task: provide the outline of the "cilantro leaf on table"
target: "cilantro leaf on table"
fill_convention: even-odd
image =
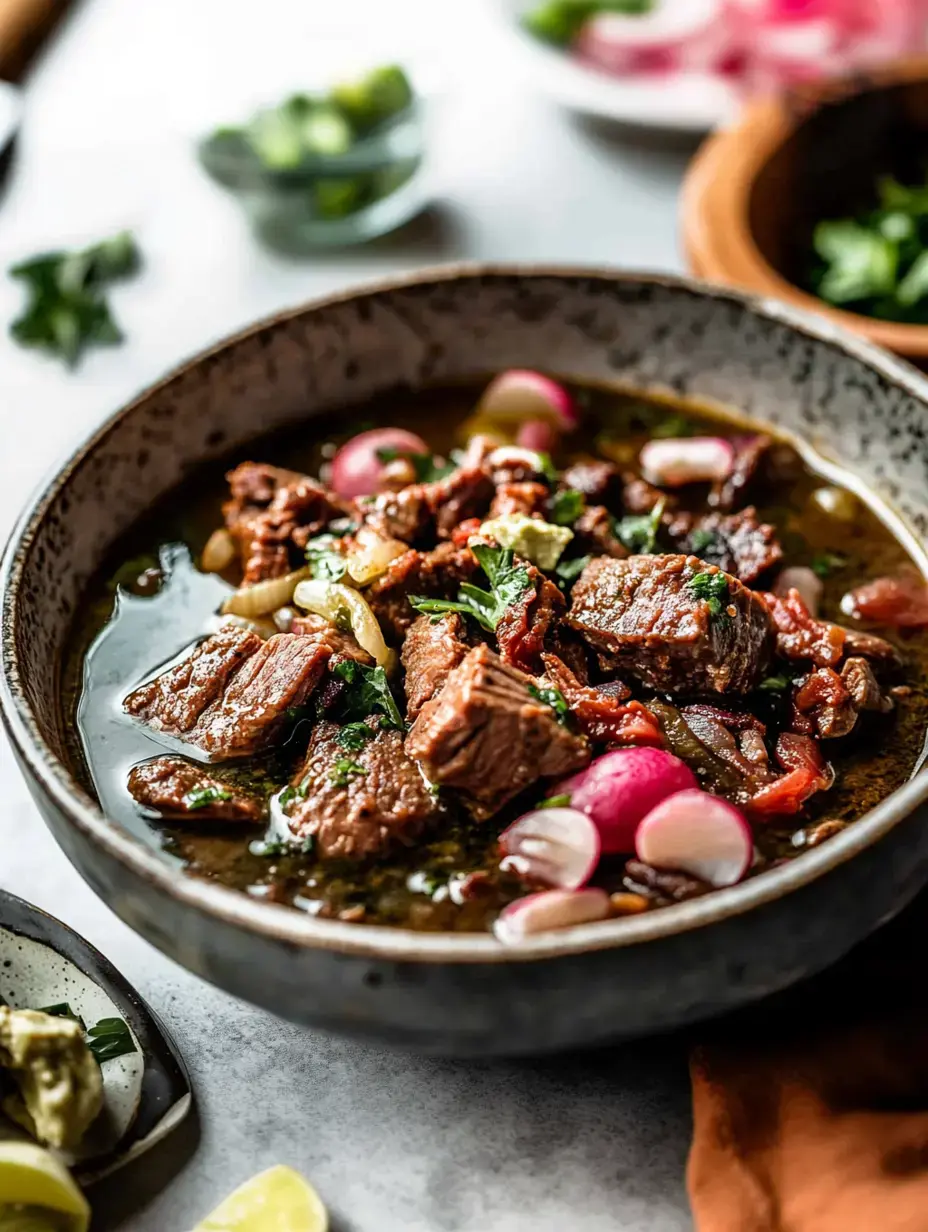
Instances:
[[[513,550],[484,544],[475,544],[471,549],[489,582],[490,590],[484,590],[470,583],[462,583],[457,600],[434,599],[423,596],[410,596],[409,602],[416,611],[438,615],[448,612],[458,612],[471,617],[489,631],[494,632],[505,612],[520,600],[526,591],[533,588],[531,577],[523,566],[514,564]]]
[[[634,554],[653,554],[666,502],[662,498],[648,514],[626,516],[616,521],[615,526],[616,535],[627,549]]]
[[[130,233],[121,233],[94,246],[74,252],[61,251],[41,255],[14,266],[9,270],[10,276],[27,284],[27,300],[23,312],[10,326],[11,336],[23,346],[45,350],[73,367],[87,348],[93,345],[111,345],[122,341],[123,336],[112,315],[104,294],[108,284],[136,273],[140,263],[139,251]]]

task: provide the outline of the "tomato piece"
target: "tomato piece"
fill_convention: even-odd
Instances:
[[[928,586],[921,577],[909,575],[895,577],[880,577],[849,592],[842,601],[842,611],[868,623],[897,628],[919,628],[928,626]]]

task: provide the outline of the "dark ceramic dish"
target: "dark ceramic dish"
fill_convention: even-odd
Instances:
[[[57,669],[79,597],[116,537],[195,465],[241,449],[258,434],[391,388],[466,378],[518,366],[697,398],[770,422],[858,474],[891,527],[921,561],[928,532],[928,384],[917,373],[870,346],[789,309],[682,281],[592,271],[468,268],[438,271],[321,301],[255,327],[183,367],[110,420],[57,474],[22,517],[3,564],[3,717],[32,792],[59,842],[84,876],[124,920],[181,963],[230,991],[298,1021],[429,1051],[460,1054],[529,1053],[658,1031],[724,1011],[825,967],[908,902],[928,878],[928,777],[918,777],[825,845],[736,887],[654,913],[540,935],[513,953],[486,935],[429,934],[321,920],[182,874],[104,817],[68,761]]]

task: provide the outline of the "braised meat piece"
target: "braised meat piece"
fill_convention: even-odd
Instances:
[[[840,676],[858,711],[865,712],[887,713],[893,709],[894,704],[891,698],[883,694],[873,671],[866,659],[858,656],[853,656],[846,659],[841,669]]]
[[[798,591],[792,588],[785,597],[767,593],[763,597],[768,607],[776,632],[776,652],[778,656],[787,660],[809,661],[817,667],[834,667],[839,663],[844,653],[846,640],[845,631],[838,626],[812,617]]]
[[[783,551],[777,539],[776,530],[772,525],[759,522],[754,507],[749,507],[727,516],[717,513],[699,516],[688,513],[677,513],[668,520],[668,534],[679,551],[693,555],[733,575],[746,584],[752,583],[782,559]]]
[[[430,552],[410,551],[394,560],[383,575],[374,581],[364,594],[379,622],[386,640],[395,646],[400,644],[417,614],[408,601],[409,595],[422,595],[434,598],[455,598],[462,582],[471,581],[479,567],[473,554],[467,547],[461,548],[449,542],[441,544]]]
[[[282,806],[293,834],[301,839],[315,838],[315,849],[323,859],[363,859],[382,856],[395,846],[411,845],[426,827],[440,819],[442,810],[415,763],[404,753],[402,733],[372,726],[373,737],[359,750],[348,752],[338,743],[339,725],[324,721],[314,728],[304,762],[293,779],[289,800]]]
[[[481,466],[462,466],[441,480],[409,486],[397,492],[382,492],[371,500],[359,503],[359,509],[366,522],[385,535],[418,546],[427,546],[427,542],[436,539],[449,539],[460,522],[470,518],[487,514],[494,494],[494,487],[488,472]]]
[[[228,625],[198,645],[184,661],[131,693],[124,701],[125,710],[158,731],[196,746],[212,760],[247,756],[269,745],[287,720],[288,712],[304,704],[322,675],[332,652],[314,639],[281,633],[265,641],[251,631]]]
[[[450,673],[442,691],[423,707],[406,740],[406,753],[421,762],[431,782],[459,789],[478,819],[492,816],[503,804],[538,779],[560,777],[586,764],[590,755],[587,741],[559,723],[553,709],[531,693],[537,687],[529,677],[509,666],[484,644],[469,651],[461,664]]]
[[[624,559],[630,554],[615,532],[613,519],[604,505],[591,505],[586,508],[574,525],[575,545],[581,554],[602,554],[618,559]]]
[[[575,463],[566,469],[561,476],[560,487],[564,489],[572,489],[580,492],[586,497],[588,504],[602,505],[613,508],[619,508],[622,503],[622,478],[619,469],[612,463],[601,460],[589,460]]]
[[[542,656],[545,670],[542,687],[553,687],[562,694],[582,733],[595,742],[622,745],[653,745],[659,747],[664,743],[662,731],[654,715],[639,701],[629,701],[630,691],[621,681],[614,681],[595,686],[584,685],[557,655],[546,653]]]
[[[681,712],[690,730],[702,744],[742,777],[747,791],[752,794],[775,776],[769,767],[769,757],[764,741],[765,725],[750,712],[734,712],[703,704],[694,704],[683,708]]]
[[[673,509],[676,504],[676,498],[630,472],[625,472],[623,476],[622,506],[626,514],[639,515],[649,514],[659,502],[663,502],[666,509]]]
[[[743,498],[751,484],[761,462],[771,445],[771,438],[763,434],[750,434],[731,438],[734,454],[733,466],[728,478],[715,484],[709,494],[709,504],[720,511],[729,512],[735,509]]]
[[[838,626],[844,634],[844,651],[847,656],[858,656],[873,661],[882,669],[895,672],[903,666],[903,660],[898,649],[888,641],[871,633],[854,630]]]
[[[164,756],[136,765],[129,774],[128,789],[133,798],[143,807],[155,810],[164,818],[179,818],[201,821],[260,823],[266,815],[266,800],[259,794],[209,772],[204,767],[179,756]]]
[[[636,859],[626,861],[623,883],[630,892],[640,894],[659,905],[668,905],[701,896],[711,891],[712,885],[693,876],[671,870],[657,869]]]
[[[451,671],[461,663],[469,648],[465,638],[464,620],[456,613],[448,613],[436,618],[423,614],[418,617],[410,627],[402,648],[401,659],[405,672],[405,689],[407,700],[407,718],[411,721],[416,718],[424,705],[444,686]]]
[[[331,656],[330,667],[334,667],[346,660],[353,660],[366,666],[374,666],[374,658],[361,647],[351,633],[341,631],[323,617],[312,613],[307,613],[294,617],[289,631],[295,635],[312,638],[328,648]]]
[[[621,672],[627,672],[662,692],[681,694],[742,693],[750,691],[769,661],[771,637],[770,617],[762,599],[741,585],[738,580],[692,557],[668,555],[660,556],[634,556],[622,561],[599,557],[589,562],[574,587],[568,622],[599,652],[602,659]]]
[[[566,606],[562,592],[534,566],[522,563],[533,583],[514,604],[505,611],[496,628],[500,654],[504,662],[531,674],[541,671],[541,656],[546,640],[554,631],[564,615]]]
[[[818,668],[797,683],[792,696],[793,716],[792,729],[797,732],[822,738],[838,738],[849,734],[855,726],[858,718],[858,710],[842,676],[830,668]]]
[[[497,488],[490,507],[489,515],[491,519],[509,515],[544,516],[549,498],[549,490],[545,485],[535,482],[504,483]]]
[[[300,567],[304,563],[303,552],[308,539],[322,530],[333,519],[344,516],[346,509],[317,481],[295,472],[263,464],[244,462],[228,474],[232,498],[222,506],[226,524],[237,544],[241,559],[245,585],[283,575]]]

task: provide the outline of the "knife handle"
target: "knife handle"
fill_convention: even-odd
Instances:
[[[30,61],[69,5],[69,0],[0,0],[0,78],[15,80],[21,77]]]

